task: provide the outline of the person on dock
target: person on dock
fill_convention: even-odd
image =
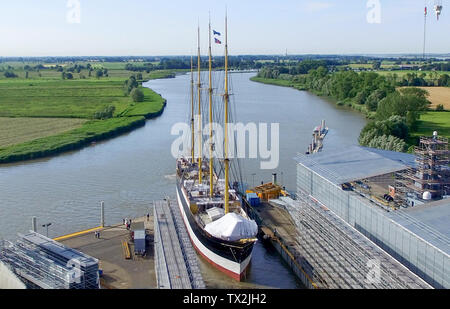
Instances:
[[[146,216],[147,217],[147,221],[149,221],[149,218],[150,216],[148,212]]]

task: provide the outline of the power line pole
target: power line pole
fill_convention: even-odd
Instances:
[[[427,13],[427,8],[425,5],[424,14],[424,31],[423,48],[423,60],[425,60],[426,41],[426,29]]]

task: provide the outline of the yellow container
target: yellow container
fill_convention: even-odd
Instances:
[[[190,209],[193,214],[197,214],[198,212],[198,205],[193,203],[193,204],[190,205]]]

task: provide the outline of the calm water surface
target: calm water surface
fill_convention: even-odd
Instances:
[[[106,224],[118,223],[125,217],[142,216],[148,212],[151,202],[167,196],[174,197],[175,185],[175,161],[170,154],[170,147],[175,137],[169,134],[173,123],[186,122],[189,106],[186,94],[189,89],[189,75],[180,75],[173,79],[154,80],[146,84],[167,99],[168,103],[162,116],[147,122],[146,126],[130,133],[80,150],[48,159],[11,165],[1,165],[0,170],[0,238],[13,239],[17,233],[27,231],[31,225],[31,216],[38,217],[39,232],[46,233],[40,225],[51,222],[49,237],[57,236],[99,225],[99,202],[106,201]],[[255,73],[234,73],[232,77],[234,98],[237,110],[238,120],[245,123],[252,122],[280,123],[280,166],[275,170],[260,171],[258,159],[246,160],[243,169],[244,181],[251,184],[269,180],[273,172],[278,172],[280,181],[290,190],[295,190],[295,166],[293,158],[298,152],[304,152],[311,140],[312,129],[325,118],[330,131],[325,143],[325,147],[356,144],[359,133],[366,122],[364,118],[352,111],[337,108],[333,104],[313,95],[293,89],[260,84],[248,80]],[[201,263],[209,287],[271,287],[296,288],[301,286],[273,250],[268,250],[259,242],[255,249],[249,277],[246,283],[237,284],[217,273],[206,264]],[[221,73],[214,73],[218,79]]]

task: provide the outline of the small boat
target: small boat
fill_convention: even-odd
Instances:
[[[307,155],[316,153],[322,151],[323,147],[323,141],[325,138],[328,132],[328,127],[325,126],[325,120],[322,120],[321,125],[314,128],[313,133],[313,137],[312,142],[308,147],[308,149],[306,153]]]

